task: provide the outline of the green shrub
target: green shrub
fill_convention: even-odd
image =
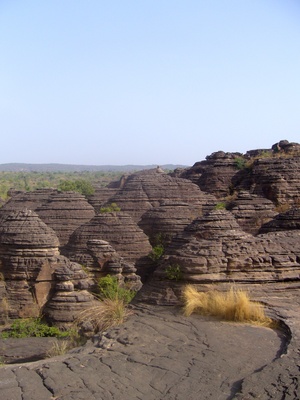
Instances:
[[[165,271],[167,279],[172,280],[178,281],[182,279],[183,276],[181,268],[179,264],[171,264],[166,267]]]
[[[149,257],[155,262],[157,262],[163,255],[165,250],[163,245],[161,244],[157,244],[159,245],[154,246],[152,250],[149,254]]]
[[[108,274],[104,277],[100,278],[98,282],[99,295],[101,300],[109,299],[110,300],[118,300],[122,301],[126,304],[130,303],[135,296],[136,292],[120,286],[117,277]]]
[[[219,202],[215,205],[214,209],[217,210],[222,210],[226,209],[226,203],[224,202]]]
[[[115,212],[121,211],[121,209],[116,203],[112,203],[100,208],[100,213],[104,213]]]
[[[239,157],[234,160],[235,164],[235,167],[239,170],[241,170],[245,169],[247,164],[246,165],[246,160],[244,158],[240,157]]]
[[[45,323],[41,321],[41,318],[27,318],[25,319],[18,319],[14,321],[8,330],[1,333],[1,338],[14,338],[37,337],[56,337],[61,338],[69,336],[69,332],[63,332],[58,328],[53,326],[49,326]]]
[[[22,319],[16,319],[11,325],[9,329],[1,333],[1,336],[3,339],[10,338],[39,337],[56,337],[60,338],[69,336],[69,332],[63,332],[55,326],[50,326],[41,321],[41,318],[26,318]]]
[[[58,187],[59,190],[64,191],[75,191],[80,193],[85,196],[88,196],[94,194],[94,188],[90,182],[83,179],[78,179],[74,181],[68,180],[61,181]]]

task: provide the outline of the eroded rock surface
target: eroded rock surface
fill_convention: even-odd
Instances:
[[[194,207],[195,212],[202,213],[202,206],[212,202],[212,196],[208,196],[204,193],[200,191],[198,187],[186,179],[171,177],[159,168],[142,171],[127,176],[118,191],[109,201],[115,203],[120,207],[122,211],[126,211],[137,223],[143,214],[154,207],[158,207],[165,200],[177,202],[186,203]]]
[[[144,258],[149,254],[152,249],[147,236],[144,233],[127,213],[121,211],[119,212],[110,212],[97,214],[92,220],[78,228],[71,236],[68,244],[64,253],[71,259],[75,261],[87,265],[89,268],[94,263],[93,259],[92,250],[88,242],[94,239],[107,241],[118,253],[127,262],[132,263],[143,273],[143,267],[147,268],[147,264]]]
[[[60,242],[60,246],[64,246],[68,241],[71,235],[78,227],[92,219],[95,215],[94,209],[88,202],[84,196],[76,192],[60,192],[51,194],[47,200],[40,206],[36,208],[36,212],[42,220],[56,232]]]
[[[152,400],[163,399],[167,400],[180,399],[190,400],[200,398],[204,400],[223,400],[231,398],[241,389],[244,378],[250,376],[272,362],[281,354],[283,339],[273,330],[245,325],[235,325],[197,316],[184,318],[178,309],[140,306],[134,309],[134,314],[124,325],[110,330],[97,340],[83,348],[74,350],[68,355],[47,361],[28,364],[21,367],[5,367],[0,370],[0,395],[2,400],[14,399],[47,400],[55,398],[62,400],[94,399],[99,400],[147,399]]]

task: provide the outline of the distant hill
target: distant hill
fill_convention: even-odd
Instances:
[[[130,172],[154,168],[158,165],[124,165],[120,166],[114,165],[80,165],[58,164],[37,164],[15,163],[8,163],[6,164],[0,164],[0,171],[3,172],[22,172],[20,171],[27,172],[78,172],[89,171],[93,172],[97,171],[110,172]],[[165,165],[160,165],[161,168],[165,170],[173,170],[177,168],[185,168],[188,166],[180,165],[167,164]]]

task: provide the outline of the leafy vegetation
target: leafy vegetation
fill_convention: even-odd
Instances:
[[[136,292],[129,289],[125,287],[121,287],[117,278],[117,277],[109,275],[104,276],[98,280],[98,287],[100,299],[103,300],[109,299],[110,300],[117,300],[122,301],[126,304],[130,303],[135,296]]]
[[[113,172],[109,171],[105,172],[94,172],[90,171],[78,172],[23,172],[25,171],[17,172],[6,172],[0,171],[0,197],[5,201],[8,197],[8,193],[10,189],[21,191],[32,191],[37,189],[50,188],[64,190],[74,190],[72,184],[77,181],[77,189],[82,191],[80,193],[86,194],[92,188],[105,186],[113,180],[117,180],[122,176],[122,172]]]
[[[152,250],[149,254],[150,259],[155,262],[159,262],[158,261],[163,255],[165,250],[163,245],[162,244],[158,244],[152,248]]]
[[[197,313],[203,315],[210,315],[215,316],[223,320],[241,322],[249,322],[266,326],[270,326],[274,323],[270,318],[266,316],[262,305],[256,302],[252,302],[247,292],[232,288],[226,292],[221,292],[214,290],[206,292],[199,292],[191,285],[187,285],[183,291],[184,311],[185,316],[189,316],[193,313]]]
[[[182,270],[179,264],[171,264],[166,267],[165,271],[167,279],[171,280],[180,281],[183,277]]]
[[[225,210],[226,208],[226,202],[219,202],[215,205],[214,209],[217,210]]]
[[[28,318],[26,319],[18,319],[13,322],[8,330],[3,331],[0,336],[3,338],[14,338],[37,337],[49,337],[66,338],[71,334],[68,332],[63,332],[58,328],[54,326],[48,326],[46,323],[42,322],[41,318]]]
[[[64,191],[73,191],[78,192],[85,196],[88,196],[93,194],[95,190],[90,182],[87,181],[82,179],[81,179],[73,181],[69,180],[61,181],[58,187],[59,190]]]
[[[114,203],[111,203],[106,206],[101,207],[100,209],[100,213],[104,213],[115,212],[121,211],[121,209],[117,204],[113,202]]]
[[[235,167],[239,170],[244,170],[242,169],[246,168],[247,164],[246,159],[241,157],[236,157],[234,161],[235,161]]]

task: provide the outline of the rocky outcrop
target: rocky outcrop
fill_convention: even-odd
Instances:
[[[41,221],[36,213],[30,210],[12,212],[3,220],[0,226],[0,253],[1,271],[5,283],[9,308],[8,312],[10,317],[25,317],[38,315],[41,309],[47,301],[51,287],[52,274],[56,265],[56,260],[59,254],[58,246],[59,242],[55,232],[43,222]]]
[[[208,203],[211,204],[212,200],[211,196],[207,197],[205,193],[201,192],[198,187],[186,179],[172,177],[159,168],[148,170],[138,172],[125,177],[118,191],[109,201],[110,203],[114,202],[124,211],[130,215],[134,221],[139,222],[143,214],[149,210],[160,205],[164,201],[185,203],[194,207],[196,213],[202,214],[202,206]]]
[[[99,188],[96,188],[94,194],[87,197],[89,202],[93,207],[96,212],[96,213],[100,213],[101,207],[105,205],[109,200],[109,199],[115,195],[119,188],[103,187]]]
[[[251,173],[251,192],[265,197],[277,205],[288,204],[293,205],[298,204],[300,200],[300,155],[293,155],[279,156],[276,157],[260,158],[253,162]]]
[[[88,277],[80,265],[73,262],[64,257],[60,257],[53,275],[54,285],[53,291],[54,293],[47,303],[43,310],[44,317],[50,321],[50,322],[63,329],[67,328],[75,321],[79,314],[81,312],[92,307],[95,303],[94,296],[88,291],[94,284]]]
[[[223,198],[233,193],[232,179],[237,173],[239,169],[239,162],[243,157],[241,153],[226,153],[222,151],[218,151],[206,157],[205,161],[195,163],[194,166],[189,169],[184,171],[181,176],[190,180],[199,186],[202,191],[210,193],[219,198]]]
[[[175,303],[180,296],[181,288],[183,283],[243,282],[251,283],[260,282],[274,282],[292,280],[298,280],[300,275],[300,230],[270,233],[255,237],[241,230],[238,224],[230,212],[223,210],[216,210],[204,216],[196,219],[174,238],[158,268],[154,273],[152,280],[142,292],[141,296],[145,300]]]
[[[144,258],[149,254],[152,249],[147,236],[144,233],[127,213],[122,212],[113,212],[101,213],[97,215],[88,222],[80,227],[71,235],[70,240],[65,249],[65,255],[73,260],[89,267],[92,267],[94,263],[95,251],[91,247],[91,240],[98,239],[106,241],[112,246],[125,261],[134,264],[140,274],[146,266]]]
[[[155,242],[156,238],[160,238],[165,244],[171,241],[171,240],[176,234],[180,232],[195,219],[199,215],[195,207],[187,203],[171,201],[164,201],[160,206],[152,208],[143,214],[139,223],[138,222],[139,227],[143,230],[150,239]]]
[[[0,220],[10,213],[14,211],[27,209],[34,211],[46,202],[51,194],[57,193],[57,190],[51,189],[38,189],[31,192],[20,192],[9,191],[12,196],[0,209]]]
[[[300,184],[300,145],[283,140],[273,145],[271,149],[251,150],[245,154],[237,153],[227,153],[220,151],[213,153],[203,161],[195,163],[192,167],[183,171],[179,171],[174,175],[189,179],[198,185],[202,191],[208,192],[219,198],[223,199],[236,193],[242,190],[246,190],[253,194],[263,197],[270,200],[276,205],[288,204],[293,205],[299,204],[300,198],[299,194]]]
[[[95,215],[94,209],[88,202],[84,196],[76,192],[71,191],[67,192],[62,192],[52,193],[42,205],[36,208],[36,212],[43,221],[55,231],[59,239],[61,248],[68,242],[70,236],[78,227],[92,219]]]
[[[273,219],[266,223],[262,225],[259,232],[262,233],[275,232],[279,231],[296,230],[300,230],[300,208],[296,207],[293,208],[283,213],[281,213],[277,215]]]
[[[30,210],[12,212],[3,220],[0,226],[0,269],[5,287],[2,293],[1,305],[6,304],[6,312],[8,318],[34,317],[40,315],[57,290],[65,292],[61,281],[68,281],[67,288],[71,287],[76,290],[72,304],[74,310],[72,317],[77,309],[82,309],[78,305],[83,297],[90,298],[84,291],[92,285],[80,265],[71,262],[59,253],[59,241],[54,231],[41,220],[36,213]],[[61,310],[56,310],[58,314],[51,313],[52,321],[56,321]],[[64,311],[69,322],[70,317],[70,310],[65,307]],[[86,299],[85,306],[89,306]],[[63,274],[63,279],[58,278]]]
[[[250,233],[254,235],[258,233],[261,226],[265,223],[269,221],[273,218],[278,214],[275,210],[274,204],[269,200],[263,197],[251,194],[246,191],[240,191],[234,199],[229,203],[228,208],[234,216],[241,228],[246,232]]]

